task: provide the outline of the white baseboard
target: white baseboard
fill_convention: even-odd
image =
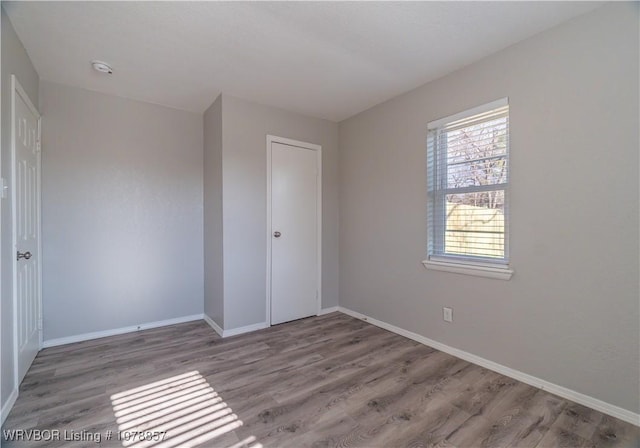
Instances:
[[[264,322],[250,325],[242,327],[238,327],[233,329],[224,330],[210,317],[204,313],[203,318],[214,330],[217,334],[224,338],[238,335],[255,331],[270,327]]]
[[[4,424],[5,421],[16,401],[18,397],[18,389],[14,388],[4,404],[2,405],[0,415],[0,426]]]
[[[339,307],[338,306],[334,306],[334,307],[325,308],[321,309],[317,316],[319,316],[339,311]]]
[[[255,331],[263,329],[270,326],[265,322],[259,323],[227,330],[223,330],[223,337],[227,337],[234,336]]]
[[[559,396],[640,427],[640,414],[628,410],[525,373],[497,363],[459,349],[454,348],[426,337],[365,315],[341,306],[322,309],[318,315],[322,315],[337,311],[368,322],[374,325],[408,338],[459,358]],[[227,330],[223,330],[208,316],[204,314],[188,316],[98,332],[87,333],[73,336],[44,341],[43,348],[51,347],[159,327],[204,319],[215,331],[223,337],[234,336],[270,327],[266,322],[259,323]],[[15,388],[1,409],[1,419],[3,424],[18,396],[18,392]]]
[[[219,336],[224,337],[224,332],[222,328],[210,317],[204,313],[203,317],[206,323],[214,329],[214,330]]]
[[[227,337],[234,336],[259,330],[270,327],[266,322],[254,324],[248,326],[235,328],[234,329],[224,330],[211,318],[208,315],[204,314],[204,319],[222,338]],[[321,309],[317,315],[319,316],[339,311],[339,307],[337,306]]]
[[[451,347],[423,336],[340,306],[338,310],[343,313],[370,323],[374,325],[418,342],[472,363],[504,375],[569,400],[580,404],[640,427],[640,415],[628,410],[550,382],[486,359],[462,350]]]
[[[102,331],[88,333],[54,339],[47,340],[43,342],[43,348],[58,346],[95,339],[155,328],[204,319],[204,314],[193,315],[153,322],[144,323],[137,325]]]

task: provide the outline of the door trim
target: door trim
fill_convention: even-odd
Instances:
[[[38,311],[39,349],[42,349],[43,343],[42,316],[42,262],[41,213],[41,115],[31,101],[28,95],[19,82],[16,76],[11,74],[11,188],[12,254],[15,254],[17,243],[16,160],[16,102],[18,95],[22,99],[31,113],[37,117],[38,127],[36,160],[36,202],[37,224],[36,229],[38,241],[37,278],[37,285],[36,300]],[[18,330],[18,319],[17,286],[16,279],[18,267],[16,257],[12,255],[12,276],[13,312],[14,386],[17,391],[19,387]]]
[[[272,246],[272,195],[272,143],[278,143],[295,147],[311,150],[316,152],[318,172],[316,189],[317,199],[317,236],[316,240],[317,256],[317,298],[316,315],[321,315],[322,291],[322,147],[319,145],[271,135],[266,135],[266,155],[267,157],[266,166],[267,173],[266,222],[266,307],[265,320],[267,327],[271,326],[271,282],[272,268],[271,264]]]

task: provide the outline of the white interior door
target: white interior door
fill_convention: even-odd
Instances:
[[[271,254],[271,325],[314,315],[318,313],[319,287],[319,260],[320,192],[319,147],[315,150],[303,147],[275,142],[271,142],[271,226],[270,230]]]
[[[40,145],[40,117],[14,76],[12,119],[12,129],[13,227],[15,255],[14,262],[14,342],[16,354],[16,366],[17,384],[21,382],[40,348],[40,283],[39,260],[40,256],[39,243],[40,223],[39,167]]]

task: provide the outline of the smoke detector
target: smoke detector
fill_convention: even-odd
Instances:
[[[114,73],[112,68],[108,63],[96,60],[95,60],[91,62],[93,69],[97,71],[103,73],[110,74]]]

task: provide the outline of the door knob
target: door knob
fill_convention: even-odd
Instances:
[[[22,258],[24,258],[26,260],[30,259],[32,255],[29,251],[22,253],[18,251],[17,254],[17,260],[19,260]]]
[[[277,231],[276,230],[273,234],[273,235],[275,238],[279,238],[281,236],[281,232]]]

